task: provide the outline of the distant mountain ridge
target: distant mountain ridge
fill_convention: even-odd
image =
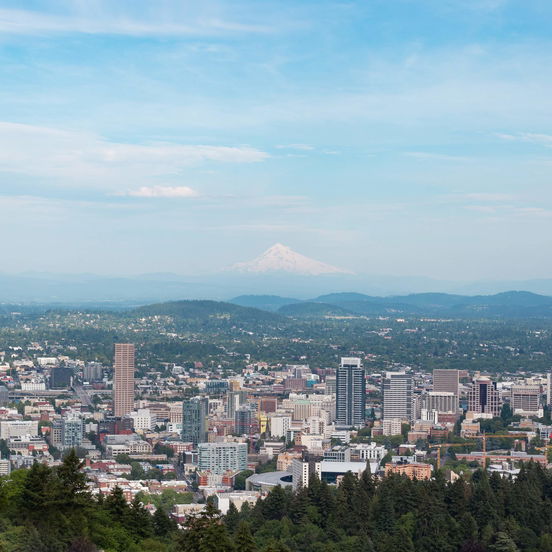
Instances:
[[[265,298],[257,303],[252,296],[247,296],[247,302],[249,306],[275,311],[287,316],[306,317],[340,315],[346,314],[364,316],[391,315],[441,316],[474,318],[489,317],[552,317],[552,297],[521,291],[511,291],[490,295],[467,296],[441,293],[424,293],[399,296],[380,297],[350,292],[328,294],[304,301],[294,300],[284,305],[285,298],[273,297],[270,302]],[[330,306],[340,309],[332,314]],[[239,304],[241,297],[231,300]]]

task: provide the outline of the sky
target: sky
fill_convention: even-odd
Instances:
[[[235,0],[220,1],[150,0],[0,0],[0,200],[1,272],[35,271],[124,275],[166,272],[185,274],[209,273],[254,257],[278,241],[306,255],[360,274],[421,275],[454,280],[546,278],[552,276],[552,41],[552,3],[547,0]]]

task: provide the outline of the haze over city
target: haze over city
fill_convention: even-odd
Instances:
[[[550,277],[549,245],[552,215],[550,101],[552,90],[550,35],[552,7],[547,1],[482,0],[261,2],[93,1],[1,1],[0,6],[0,168],[3,248],[3,273],[38,272],[130,275],[146,273],[207,274],[253,259],[278,242],[304,255],[356,274],[421,276],[454,281],[535,279]]]

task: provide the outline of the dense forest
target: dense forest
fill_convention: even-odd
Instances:
[[[535,464],[525,464],[515,481],[479,470],[448,484],[439,470],[431,481],[418,481],[394,475],[378,480],[366,470],[359,480],[348,472],[337,489],[312,477],[308,487],[295,492],[278,487],[252,507],[232,508],[222,517],[210,501],[204,512],[189,519],[184,529],[179,529],[161,507],[152,516],[137,499],[128,505],[119,487],[109,495],[96,498],[89,494],[80,460],[71,452],[59,467],[51,468],[37,463],[30,470],[19,470],[2,479],[0,490],[0,551],[6,552],[210,552],[552,552],[552,473]]]

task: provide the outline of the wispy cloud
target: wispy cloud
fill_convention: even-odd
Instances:
[[[98,135],[0,121],[0,172],[19,174],[42,179],[55,179],[57,185],[74,186],[87,186],[100,189],[120,188],[122,183],[133,182],[137,185],[151,186],[151,180],[170,175],[177,175],[186,167],[195,166],[205,163],[257,163],[270,157],[267,153],[248,146],[189,145],[169,143],[133,144],[109,141]]]
[[[497,133],[497,137],[509,141],[518,141],[532,143],[552,148],[552,135],[548,134],[538,133],[522,132],[524,133],[513,134]]]
[[[406,152],[405,153],[406,156],[415,158],[420,159],[434,160],[451,161],[466,161],[470,158],[463,156],[458,156],[454,155],[442,154],[430,152],[416,151]]]
[[[313,145],[305,144],[298,143],[296,144],[291,144],[277,145],[276,148],[279,149],[289,149],[301,151],[311,151],[315,149]]]
[[[135,190],[130,190],[121,195],[144,198],[191,198],[198,197],[199,193],[195,190],[186,186],[150,186],[152,187],[143,186]]]
[[[469,193],[458,196],[460,198],[468,200],[480,201],[491,202],[498,202],[511,201],[516,199],[516,196],[511,194],[497,193]]]
[[[270,26],[229,20],[199,14],[195,17],[181,17],[186,23],[171,19],[162,20],[155,16],[158,12],[153,14],[153,18],[139,18],[126,15],[119,15],[112,10],[105,12],[79,13],[72,13],[65,15],[42,13],[30,10],[0,9],[0,32],[11,34],[65,34],[69,33],[125,35],[132,36],[179,35],[190,35],[194,36],[230,33],[267,33],[273,30]]]

